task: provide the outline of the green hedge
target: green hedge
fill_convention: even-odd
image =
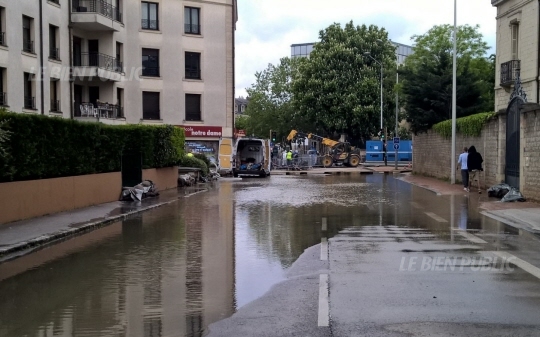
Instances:
[[[492,118],[496,115],[494,112],[485,112],[456,119],[456,133],[459,133],[465,136],[470,136],[475,137],[480,136],[482,130],[485,124]],[[452,134],[452,120],[447,120],[433,125],[432,129],[440,135],[446,138],[450,138]]]
[[[207,176],[209,172],[209,169],[206,163],[202,160],[198,158],[185,155],[183,155],[178,164],[179,166],[184,167],[191,167],[200,168],[203,176]]]
[[[142,155],[143,168],[158,168],[176,165],[183,155],[184,139],[184,131],[180,128],[169,126],[126,125],[118,126],[105,125],[100,123],[91,123],[53,117],[15,113],[0,111],[0,121],[6,121],[3,128],[10,132],[8,140],[2,144],[6,152],[4,156],[0,156],[0,182],[48,178],[121,171],[121,155]]]

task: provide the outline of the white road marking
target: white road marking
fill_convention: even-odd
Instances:
[[[534,276],[540,279],[540,269],[529,263],[509,253],[501,251],[492,251],[489,253],[491,253],[502,258],[507,262],[505,263],[510,263],[515,265]]]
[[[324,217],[322,219],[322,231],[327,231],[327,219],[328,218]]]
[[[458,234],[462,236],[466,239],[474,243],[482,244],[486,244],[487,242],[484,240],[472,234],[462,230],[457,230]]]
[[[327,238],[321,238],[321,251],[320,260],[326,261],[327,259],[328,261],[328,243]]]
[[[319,299],[318,322],[318,327],[325,327],[329,326],[329,305],[328,274],[320,274],[319,293]]]
[[[425,214],[437,221],[442,223],[446,223],[449,222],[445,219],[439,216],[434,213],[430,212],[425,212]]]

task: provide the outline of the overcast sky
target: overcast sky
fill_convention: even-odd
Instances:
[[[374,24],[387,30],[392,41],[411,45],[411,35],[426,33],[434,24],[453,24],[453,11],[454,1],[450,0],[333,0],[329,1],[315,0],[238,0],[239,17],[236,33],[236,96],[246,96],[246,90],[255,80],[255,72],[264,70],[269,63],[276,64],[281,57],[290,56],[290,45],[297,43],[317,42],[320,30],[335,22],[344,24],[352,20],[355,25],[366,24]],[[496,8],[491,6],[491,0],[458,0],[457,23],[474,25],[479,24],[481,32],[494,53],[495,48]]]

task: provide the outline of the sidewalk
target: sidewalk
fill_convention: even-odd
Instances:
[[[113,222],[122,220],[132,215],[177,201],[179,197],[202,190],[205,187],[190,187],[179,190],[175,189],[160,192],[159,196],[155,198],[144,199],[139,202],[129,202],[117,201],[60,213],[0,225],[0,261],[8,255],[23,255],[33,250],[67,237],[79,234],[95,229]]]

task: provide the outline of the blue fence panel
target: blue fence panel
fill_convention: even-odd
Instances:
[[[366,141],[366,162],[384,162],[383,149],[383,141]],[[412,161],[412,140],[401,140],[399,145],[400,145],[398,152],[398,161]],[[395,151],[393,148],[393,143],[389,142],[387,146],[387,161],[395,161]]]

